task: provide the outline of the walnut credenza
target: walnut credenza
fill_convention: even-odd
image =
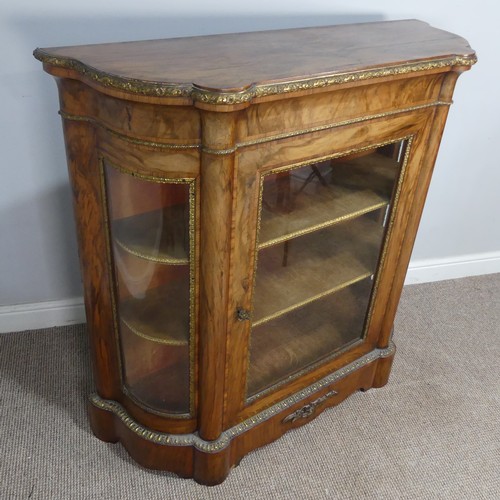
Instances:
[[[205,484],[219,484],[246,453],[305,423],[355,392],[386,384],[395,350],[391,337],[392,325],[457,76],[477,61],[466,40],[414,20],[212,36],[44,49],[34,51],[46,71],[57,78],[74,204],[96,388],[88,403],[93,431],[102,441],[121,441],[133,458],[146,467],[171,471]]]

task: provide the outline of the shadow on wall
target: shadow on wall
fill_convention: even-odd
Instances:
[[[30,253],[31,263],[27,265],[17,264],[9,270],[1,295],[0,304],[13,304],[55,300],[72,297],[81,293],[70,192],[65,171],[65,158],[62,149],[62,132],[57,112],[57,90],[50,77],[42,72],[41,64],[30,56],[34,48],[56,46],[149,39],[221,33],[366,22],[383,20],[383,15],[374,13],[352,15],[346,14],[338,15],[328,14],[271,16],[229,16],[159,17],[155,18],[127,17],[98,18],[86,17],[23,17],[11,19],[10,26],[15,34],[13,41],[19,54],[25,54],[26,59],[20,62],[25,68],[16,78],[16,82],[24,81],[31,102],[21,102],[22,134],[27,137],[26,148],[35,148],[31,153],[31,160],[37,165],[20,165],[15,182],[23,182],[22,177],[36,175],[32,179],[31,191],[25,191],[26,199],[15,199],[14,205],[0,215],[5,222],[7,234],[11,235],[6,255],[23,257]],[[13,89],[19,99],[25,90]],[[0,259],[5,261],[7,257],[2,249]],[[44,186],[37,182],[36,178],[44,178]]]
[[[26,200],[17,200],[0,213],[1,234],[13,235],[2,242],[0,272],[2,285],[0,289],[0,305],[40,302],[52,299],[49,290],[68,290],[68,298],[81,295],[81,288],[76,239],[72,209],[71,189],[66,181],[65,183],[43,188],[32,194]],[[50,157],[46,160],[41,159],[41,166],[54,166]],[[59,162],[66,161],[63,154]]]

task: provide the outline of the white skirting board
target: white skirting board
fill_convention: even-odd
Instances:
[[[0,306],[0,333],[17,332],[28,330],[83,323],[86,321],[83,298],[82,297],[55,301],[23,304],[8,306]]]
[[[14,332],[83,323],[85,322],[85,311],[82,297],[64,300],[7,306],[0,306],[0,333]],[[500,273],[500,251],[452,258],[412,261],[408,271],[405,283],[407,285],[445,280],[485,274]]]
[[[406,285],[455,279],[471,276],[500,273],[500,251],[478,254],[464,255],[456,257],[438,259],[412,260],[410,263],[405,282]]]

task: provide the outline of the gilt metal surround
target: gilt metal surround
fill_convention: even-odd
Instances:
[[[233,438],[238,436],[298,403],[334,383],[342,379],[351,373],[379,359],[392,356],[395,352],[395,344],[391,341],[388,347],[383,349],[377,348],[302,390],[247,419],[223,432],[216,440],[208,441],[201,438],[197,433],[183,434],[172,434],[155,431],[142,426],[131,417],[120,404],[114,401],[105,399],[94,393],[89,397],[90,401],[96,408],[111,412],[133,433],[146,440],[159,445],[170,446],[192,446],[201,451],[208,453],[216,453],[229,446]],[[332,389],[326,393],[333,395]],[[322,403],[325,399],[320,398]]]
[[[74,71],[82,76],[82,80],[89,80],[105,87],[132,94],[168,98],[188,98],[195,102],[214,105],[230,105],[245,104],[262,97],[310,90],[354,82],[427,71],[463,66],[471,66],[477,62],[476,55],[459,55],[438,59],[380,67],[367,70],[339,73],[313,78],[288,81],[271,84],[256,84],[238,92],[218,92],[200,87],[195,84],[176,84],[141,80],[113,75],[86,65],[80,61],[69,57],[53,56],[41,48],[37,48],[33,53],[34,57],[47,65],[63,68]]]

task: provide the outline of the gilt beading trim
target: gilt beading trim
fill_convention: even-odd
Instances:
[[[453,102],[445,101],[434,101],[404,108],[358,117],[314,127],[307,128],[251,140],[244,141],[237,143],[234,148],[224,149],[213,149],[202,146],[198,143],[188,143],[184,144],[168,143],[136,138],[119,132],[102,123],[98,119],[87,116],[70,114],[61,110],[59,113],[63,119],[73,121],[82,121],[87,122],[108,132],[117,138],[129,143],[154,149],[171,149],[175,150],[196,149],[208,154],[219,155],[226,155],[235,153],[238,149],[261,144],[278,140],[286,139],[315,132],[319,132],[340,127],[402,114],[439,106],[450,106]]]
[[[159,445],[174,446],[192,446],[201,451],[208,453],[216,453],[227,447],[234,438],[296,404],[345,377],[351,373],[379,359],[391,356],[395,351],[395,346],[392,340],[387,348],[381,349],[377,348],[302,390],[223,432],[218,439],[211,441],[204,440],[197,433],[183,434],[170,434],[151,430],[137,423],[125,410],[120,404],[114,401],[105,399],[96,394],[90,395],[90,402],[97,408],[111,412],[131,431],[142,438]]]
[[[172,149],[176,150],[193,149],[199,149],[200,145],[198,142],[194,143],[179,144],[175,143],[166,143],[142,139],[121,133],[112,128],[93,117],[81,115],[76,115],[68,113],[60,109],[59,114],[64,120],[74,121],[87,122],[108,132],[117,138],[135,145],[149,147],[155,149]]]
[[[71,70],[81,74],[84,78],[103,86],[132,94],[165,98],[186,98],[202,103],[214,105],[232,105],[249,103],[253,99],[275,95],[318,89],[353,82],[434,70],[450,67],[461,66],[471,66],[477,62],[476,54],[466,55],[457,55],[444,58],[379,67],[366,70],[338,73],[320,77],[267,84],[256,84],[237,92],[228,92],[208,90],[193,84],[179,84],[141,80],[114,75],[89,66],[73,58],[57,56],[53,56],[41,48],[37,48],[33,53],[34,57],[45,64]]]

